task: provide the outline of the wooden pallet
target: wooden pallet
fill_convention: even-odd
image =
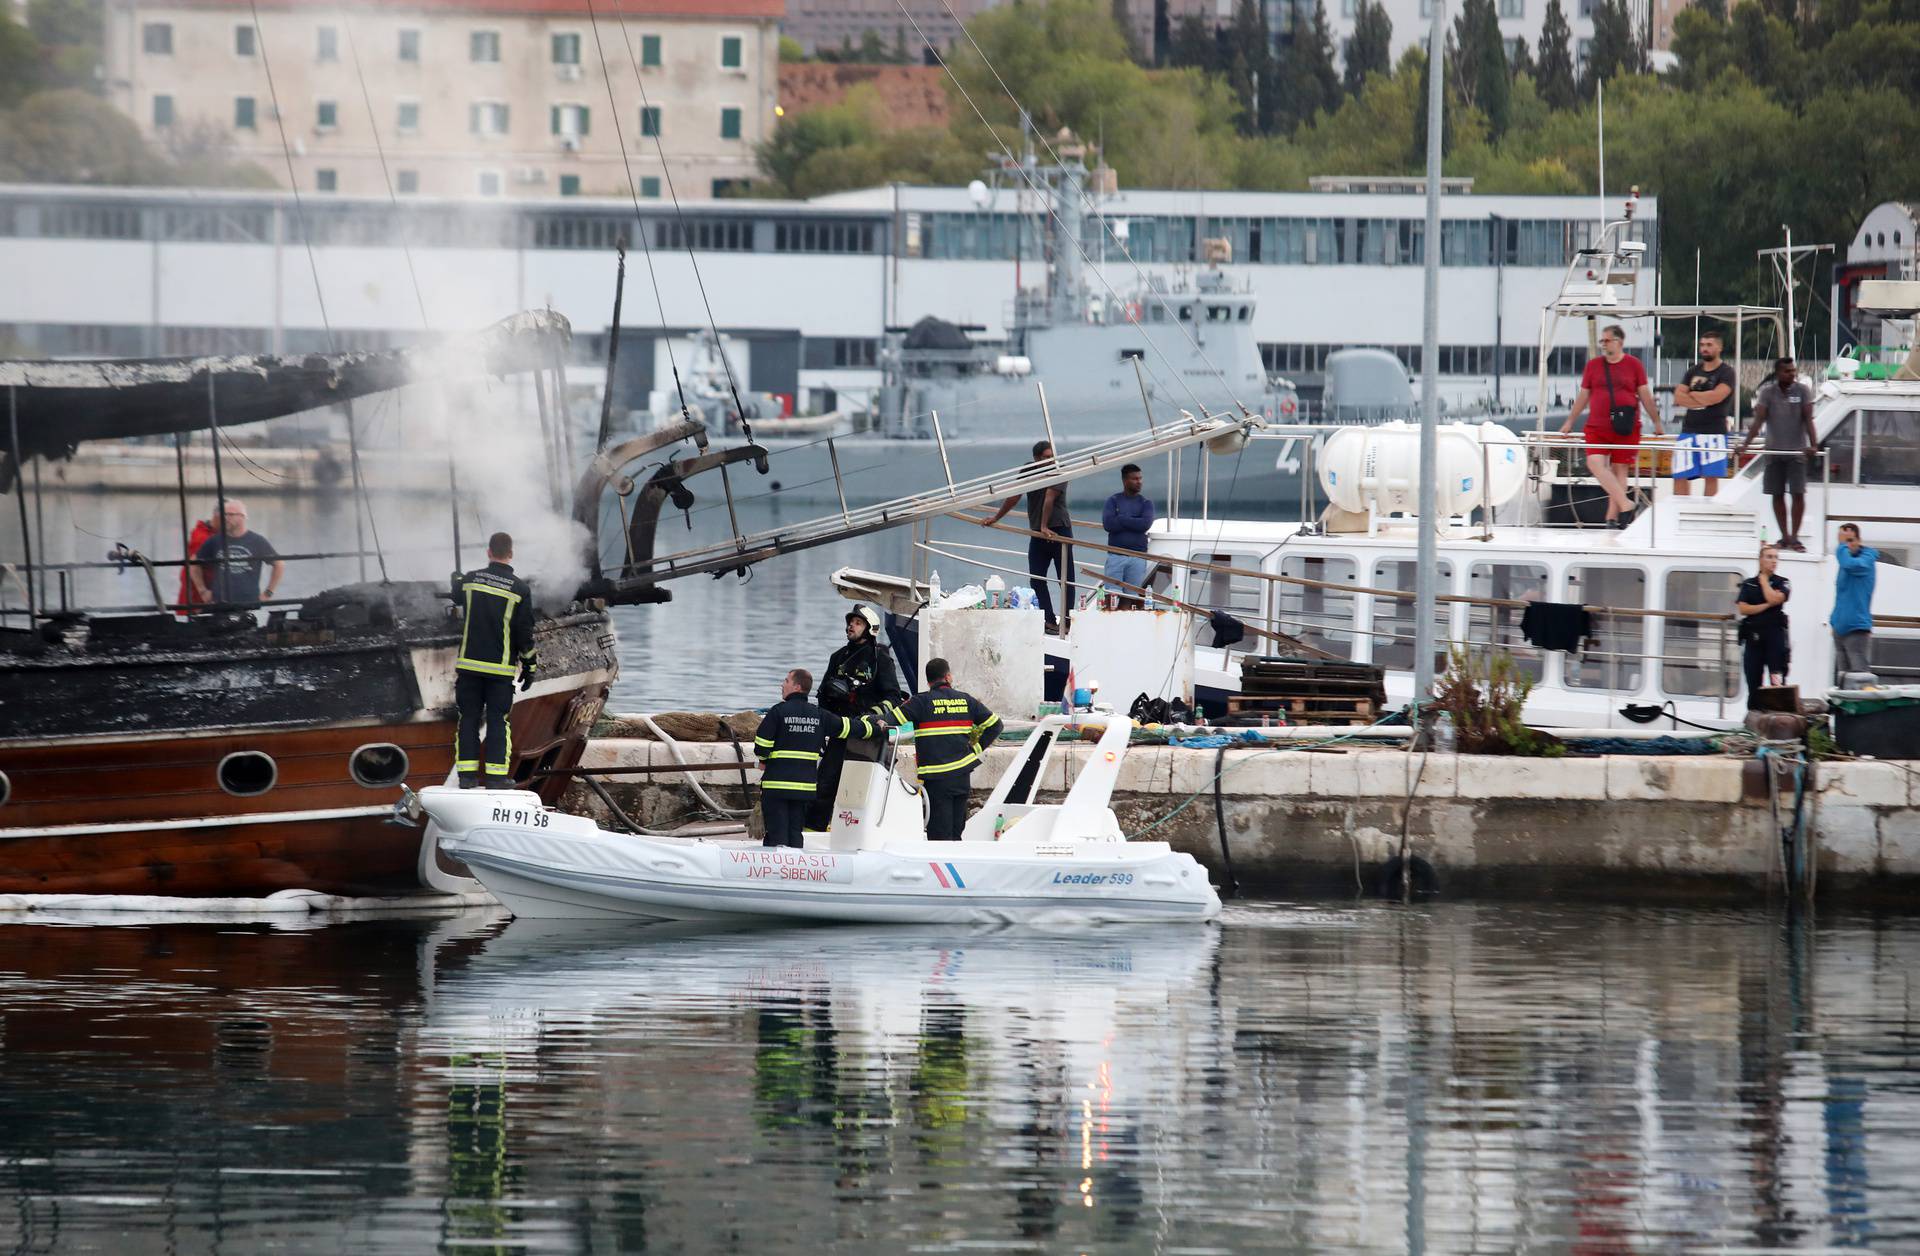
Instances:
[[[1245,693],[1227,696],[1227,709],[1229,716],[1252,715],[1282,716],[1290,723],[1369,723],[1378,718],[1379,706],[1370,696],[1294,695],[1250,695]]]

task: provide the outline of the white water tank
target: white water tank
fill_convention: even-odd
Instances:
[[[1418,508],[1420,427],[1415,423],[1393,422],[1345,428],[1328,436],[1317,458],[1321,485],[1334,507],[1345,512],[1366,513],[1371,506],[1378,515],[1414,515]],[[1485,505],[1497,507],[1511,501],[1525,485],[1525,460],[1518,436],[1496,423],[1439,425],[1436,434],[1436,503],[1441,516],[1457,515]]]
[[[1024,355],[999,355],[995,361],[995,372],[1001,376],[1016,377],[1030,375],[1032,370],[1031,358]]]

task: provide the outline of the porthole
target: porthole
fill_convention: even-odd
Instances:
[[[259,751],[240,751],[228,754],[220,761],[217,774],[220,786],[226,792],[234,796],[247,797],[262,795],[271,790],[277,782],[277,764],[271,756]]]
[[[350,772],[356,783],[367,788],[383,788],[397,785],[403,782],[409,773],[410,767],[409,757],[404,749],[392,743],[372,743],[358,747],[350,757]]]
[[[0,772],[0,806],[4,806],[10,799],[11,789],[10,779],[4,772]]]

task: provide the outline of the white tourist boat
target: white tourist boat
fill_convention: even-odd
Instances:
[[[894,769],[890,745],[878,763],[847,762],[838,798],[863,798],[858,806],[842,806],[829,833],[809,834],[805,848],[769,848],[750,840],[665,837],[609,832],[587,819],[546,808],[531,793],[427,788],[417,795],[417,806],[434,820],[441,851],[462,863],[517,916],[536,918],[622,917],[687,920],[757,917],[860,923],[1086,923],[1208,920],[1218,914],[1221,901],[1200,864],[1162,842],[1127,841],[1109,805],[1133,723],[1124,717],[1090,716],[1087,724],[1105,724],[1098,745],[1059,804],[1034,802],[1059,751],[1058,735],[1071,721],[1056,715],[1040,723],[956,842],[926,841],[922,797]]]
[[[1588,729],[1628,726],[1622,708],[1658,708],[1681,720],[1723,727],[1740,723],[1747,707],[1732,612],[1737,585],[1755,572],[1760,544],[1780,538],[1759,457],[1721,483],[1718,496],[1679,495],[1663,473],[1672,439],[1644,437],[1631,483],[1641,505],[1624,530],[1600,525],[1601,493],[1585,471],[1578,433],[1517,432],[1489,423],[1442,425],[1438,447],[1437,671],[1451,648],[1508,651],[1533,685],[1525,715],[1534,726]],[[1226,473],[1209,467],[1198,512],[1174,507],[1149,533],[1150,554],[1166,563],[1155,589],[1298,641],[1330,658],[1384,666],[1389,707],[1413,698],[1419,425],[1392,423],[1377,426],[1271,425],[1251,439],[1246,458],[1274,448],[1305,461],[1329,508],[1303,496],[1292,519],[1239,520],[1211,517],[1204,488]],[[1856,521],[1879,554],[1873,666],[1885,683],[1920,678],[1920,413],[1920,354],[1897,377],[1863,378],[1847,359],[1812,382],[1821,455],[1810,473],[1801,538],[1806,551],[1782,553],[1779,572],[1790,581],[1791,681],[1820,694],[1836,682],[1831,631],[1837,526]],[[1215,714],[1238,688],[1244,656],[1281,652],[1255,635],[1226,649],[1211,648],[1204,620],[1161,612],[1181,625],[1172,636],[1133,622],[1151,613],[1081,611],[1065,639],[1047,638],[1050,667],[1101,679],[1104,698],[1123,707],[1137,694],[1201,703]],[[1790,321],[1773,308],[1636,305],[1631,284],[1638,258],[1614,223],[1596,249],[1573,260],[1560,299],[1542,313],[1543,346],[1560,320],[1772,323],[1790,343]],[[1586,605],[1593,632],[1579,652],[1540,650],[1520,633],[1531,602]],[[835,581],[846,597],[880,603],[903,624],[927,598],[924,579],[842,569]],[[1889,317],[1911,317],[1920,302],[1920,282],[1863,283],[1862,303]],[[1019,561],[979,556],[979,547],[927,541],[919,548],[953,586],[966,567]],[[1080,538],[1076,559],[1083,588],[1097,587],[1103,555]],[[1747,371],[1737,396],[1748,396],[1761,375]]]

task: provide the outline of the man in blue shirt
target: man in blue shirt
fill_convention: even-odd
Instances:
[[[220,605],[223,610],[258,608],[262,603],[261,572],[270,564],[265,598],[274,599],[287,567],[269,540],[248,528],[248,507],[238,499],[226,498],[223,507],[223,531],[208,538],[194,556],[195,564],[188,570],[194,589],[201,599]]]
[[[1871,671],[1870,658],[1872,619],[1871,604],[1876,578],[1877,550],[1864,546],[1858,524],[1842,524],[1838,531],[1839,546],[1836,555],[1838,570],[1833,611],[1830,620],[1834,641],[1837,669],[1840,676]]]
[[[1109,495],[1102,509],[1108,547],[1129,552],[1108,554],[1104,568],[1108,592],[1115,595],[1121,608],[1138,608],[1143,604],[1136,590],[1144,587],[1152,571],[1152,563],[1148,556],[1148,532],[1155,518],[1154,503],[1142,493],[1143,474],[1139,465],[1128,463],[1121,470],[1123,491]]]

